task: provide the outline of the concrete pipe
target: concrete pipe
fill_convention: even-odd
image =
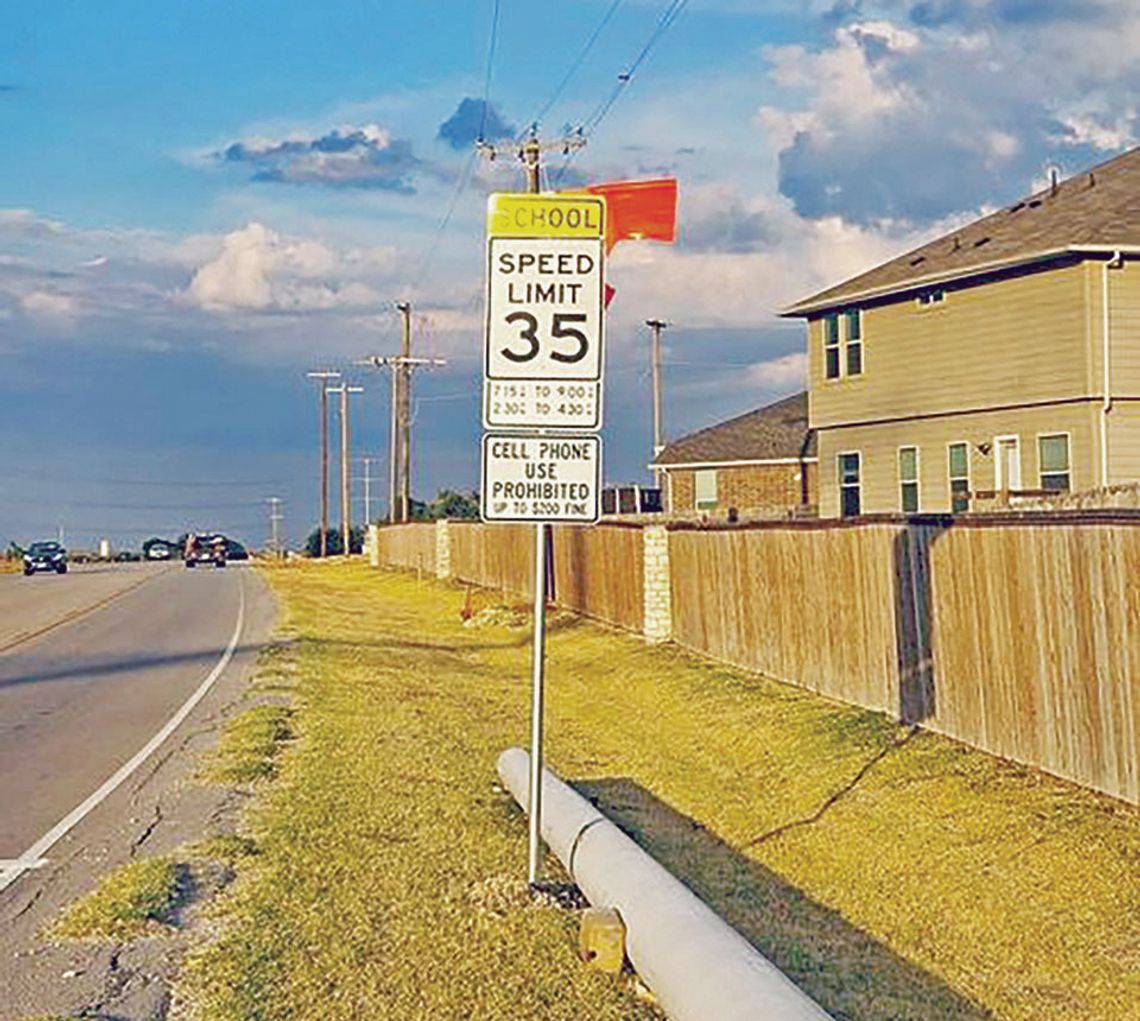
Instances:
[[[627,929],[627,954],[634,968],[651,988],[672,1021],[828,1021],[829,1016],[735,930],[568,785],[544,769],[542,796],[542,835],[592,905],[618,908]],[[502,753],[498,761],[498,775],[524,811],[529,801],[529,753],[514,747]]]

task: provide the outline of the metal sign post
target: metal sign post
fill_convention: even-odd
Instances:
[[[541,848],[547,528],[553,522],[595,523],[600,515],[601,443],[596,434],[602,423],[605,202],[597,196],[541,195],[527,192],[490,195],[488,211],[487,284],[483,414],[484,436],[482,450],[481,516],[485,522],[535,522],[534,605],[528,852],[528,881],[533,887],[541,876]]]

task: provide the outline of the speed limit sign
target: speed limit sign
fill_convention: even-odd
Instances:
[[[601,428],[601,386],[603,366],[604,248],[604,203],[593,197],[503,194],[491,196],[487,278],[487,308],[483,421],[485,427],[594,430]]]

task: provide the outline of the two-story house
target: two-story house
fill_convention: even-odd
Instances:
[[[1017,202],[845,282],[798,302],[782,314],[807,319],[809,362],[809,419],[817,434],[821,517],[892,511],[963,511],[981,491],[1083,490],[1140,479],[1140,147]]]

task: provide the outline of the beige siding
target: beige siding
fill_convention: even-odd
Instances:
[[[1095,368],[1089,352],[1094,322],[1089,303],[1092,263],[1072,265],[947,292],[945,303],[923,308],[911,297],[863,310],[863,374],[830,382],[823,377],[822,320],[809,322],[810,421],[817,428],[844,423],[1088,396],[1098,393],[1091,378]]]
[[[818,433],[820,516],[833,517],[839,514],[837,455],[857,450],[862,456],[862,510],[866,513],[901,511],[898,472],[898,447],[915,446],[919,449],[920,512],[945,512],[950,510],[947,445],[963,441],[969,444],[971,490],[992,489],[995,485],[993,440],[1000,435],[1018,435],[1020,443],[1022,489],[1034,489],[1039,485],[1038,435],[1066,431],[1070,436],[1070,466],[1073,490],[1086,489],[1098,485],[1099,402],[1091,401],[1079,404],[1007,411],[966,414],[936,418],[822,430]],[[990,450],[984,455],[978,447],[989,443]]]
[[[1109,270],[1111,355],[1112,365],[1111,389],[1114,397],[1140,397],[1140,262],[1126,261],[1122,269]],[[1103,393],[1103,383],[1098,383],[1096,392]],[[1102,271],[1099,265],[1096,270],[1100,287],[1099,275]],[[1099,352],[1096,360],[1099,366],[1100,360]]]
[[[1140,480],[1140,400],[1134,401],[1117,401],[1108,417],[1109,427],[1109,460],[1111,467],[1110,485],[1124,484]]]

